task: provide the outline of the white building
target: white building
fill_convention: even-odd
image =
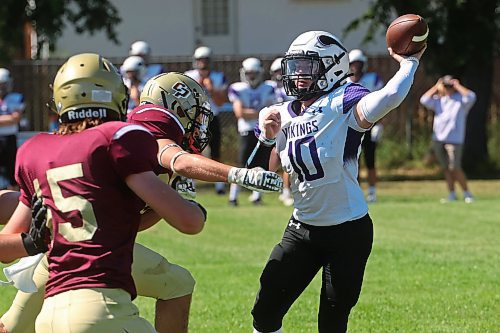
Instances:
[[[325,30],[333,33],[342,39],[347,49],[358,48],[365,32],[366,27],[350,34],[346,38],[342,38],[342,30],[355,18],[364,13],[368,6],[368,1],[357,0],[171,0],[111,0],[118,9],[122,21],[116,28],[121,45],[115,45],[107,39],[104,33],[77,35],[70,25],[59,40],[53,57],[66,57],[76,53],[87,52],[97,52],[109,57],[127,57],[129,45],[136,40],[145,40],[151,45],[153,56],[189,56],[198,45],[206,45],[211,47],[215,54],[240,55],[265,54],[277,54],[285,52],[291,41],[302,32],[310,30]],[[376,40],[368,45],[360,46],[369,54],[386,54],[385,31],[380,30]]]

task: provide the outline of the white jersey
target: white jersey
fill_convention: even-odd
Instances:
[[[227,81],[225,76],[223,72],[214,71],[210,71],[209,76],[210,80],[211,80],[213,85],[213,89],[219,91],[223,91],[227,89]],[[198,70],[194,69],[185,72],[185,74],[198,82],[200,82],[201,77]],[[215,104],[209,94],[209,102],[211,106],[211,110],[214,116],[218,116],[220,107]]]
[[[257,88],[252,88],[247,82],[237,82],[230,85],[228,91],[228,99],[233,103],[237,100],[241,101],[244,108],[251,108],[256,110],[260,110],[277,102],[273,86],[263,81]],[[241,118],[238,121],[238,130],[239,134],[253,131],[259,121],[256,119],[249,120]]]
[[[292,110],[293,105],[300,106],[295,102],[287,102],[275,105],[271,108],[280,110],[281,118],[281,130],[276,139],[276,147],[283,169],[290,174],[291,189],[294,200],[293,216],[304,223],[312,225],[323,226],[334,225],[359,218],[367,214],[368,209],[363,192],[358,183],[358,162],[361,140],[365,130],[358,125],[352,108],[370,91],[360,85],[349,83],[328,94],[321,97],[299,115]],[[260,120],[265,114],[267,108],[261,111]]]

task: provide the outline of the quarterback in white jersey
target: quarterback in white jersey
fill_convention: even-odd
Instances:
[[[360,85],[350,83],[338,89],[332,94],[322,96],[298,115],[293,111],[293,107],[299,105],[288,102],[271,107],[275,110],[279,110],[281,121],[281,130],[276,138],[276,150],[279,155],[283,169],[290,174],[292,192],[295,204],[293,214],[296,219],[315,225],[324,226],[338,224],[367,215],[368,208],[363,198],[363,194],[357,181],[359,148],[364,131],[357,123],[350,109],[364,96],[370,92]],[[264,109],[261,113],[263,118],[269,109]]]
[[[371,93],[364,86],[346,82],[349,75],[349,62],[347,50],[335,36],[325,31],[310,31],[300,35],[293,41],[282,62],[284,87],[288,95],[296,96],[296,100],[275,105],[261,111],[259,119],[258,142],[247,163],[248,167],[260,166],[272,170],[281,167],[291,175],[291,188],[294,198],[294,211],[287,225],[281,241],[273,250],[260,278],[261,286],[252,310],[254,332],[282,332],[282,319],[291,306],[315,276],[318,271],[322,270],[322,284],[318,317],[318,332],[323,333],[346,333],[349,313],[359,298],[366,263],[370,254],[373,240],[373,226],[363,194],[357,180],[360,145],[363,133],[403,101],[409,90],[423,50],[410,57],[404,57],[389,51],[391,56],[400,63],[400,69],[383,89]]]

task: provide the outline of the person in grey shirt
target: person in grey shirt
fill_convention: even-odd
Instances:
[[[471,203],[474,199],[467,185],[467,179],[462,169],[461,164],[463,145],[465,137],[465,133],[467,114],[474,104],[476,100],[476,94],[472,91],[461,84],[459,80],[450,75],[446,75],[438,80],[435,85],[422,95],[420,99],[421,104],[434,112],[433,131],[432,142],[433,140],[433,149],[443,171],[449,192],[447,199],[442,199],[442,202],[457,201],[457,196],[455,190],[455,182],[458,182],[463,191],[464,199],[465,203]]]

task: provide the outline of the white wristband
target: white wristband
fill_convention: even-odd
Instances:
[[[161,158],[163,153],[170,148],[175,147],[182,149],[178,144],[174,143],[169,143],[171,144],[167,144],[159,151],[158,156],[158,161],[159,165],[163,167],[163,168],[167,168],[164,164],[163,166],[162,160]]]
[[[269,147],[274,145],[276,142],[276,138],[270,139],[265,137],[262,131],[257,139],[264,145]]]
[[[184,151],[180,151],[176,153],[175,153],[171,160],[170,165],[170,170],[175,173],[176,173],[176,171],[174,167],[174,165],[176,161],[180,156],[185,154],[189,154],[188,152]]]

